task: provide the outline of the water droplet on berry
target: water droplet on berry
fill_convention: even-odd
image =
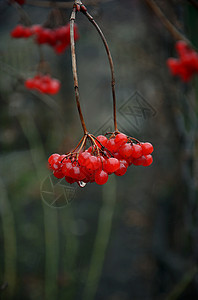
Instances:
[[[82,181],[78,181],[78,183],[77,181],[78,185],[82,188],[86,186],[86,183]]]

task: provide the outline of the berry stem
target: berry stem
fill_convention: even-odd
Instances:
[[[113,157],[112,153],[104,146],[102,144],[94,135],[90,134],[89,136],[93,139],[94,139],[94,145],[95,143],[98,148],[98,146],[95,141],[96,139],[97,143],[99,143],[101,147],[101,150],[100,148],[101,152],[105,152],[103,150],[107,151],[111,156],[112,157]]]
[[[82,139],[82,143],[78,151],[78,155],[79,154],[83,147],[86,143],[87,137],[88,136],[86,133]],[[78,144],[78,147],[76,149],[80,146]]]
[[[82,142],[82,145],[85,139],[85,134],[81,139],[77,145],[72,151],[73,153],[77,148],[78,150],[78,146],[79,147]]]
[[[152,10],[155,14],[160,20],[166,28],[171,34],[175,40],[184,40],[188,45],[192,47],[191,43],[184,35],[180,33],[177,29],[167,18],[161,10],[154,0],[144,0],[147,4]]]
[[[73,75],[74,81],[74,85],[76,102],[80,119],[84,131],[84,135],[88,133],[83,116],[80,104],[79,97],[78,79],[77,75],[76,56],[75,50],[74,33],[74,22],[75,22],[77,6],[76,1],[75,1],[70,19],[70,37],[71,47],[72,65]]]
[[[16,2],[15,1],[12,5],[15,7],[18,12],[20,16],[20,22],[24,23],[27,26],[31,26],[32,24],[32,22],[29,16],[25,10],[23,9],[21,5],[20,5]]]
[[[115,131],[118,131],[117,125],[116,112],[116,102],[115,85],[115,75],[113,62],[110,50],[108,44],[104,35],[102,31],[91,15],[86,11],[88,10],[81,9],[81,11],[88,19],[94,26],[98,32],[102,40],[105,47],[109,62],[110,66],[112,80],[111,81],[112,92],[113,100],[113,107],[114,125]]]

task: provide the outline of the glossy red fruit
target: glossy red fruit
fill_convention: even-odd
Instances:
[[[66,176],[70,177],[70,173],[72,169],[72,164],[70,160],[66,160],[62,165],[62,169],[61,170],[64,175],[65,176]]]
[[[81,172],[80,168],[77,166],[75,166],[71,168],[70,173],[71,178],[73,178],[77,180],[79,180],[79,181],[84,179],[85,175],[82,173]]]
[[[107,172],[103,171],[104,170],[100,170],[96,172],[95,177],[95,181],[98,185],[102,185],[106,183],[108,180],[108,176]]]
[[[122,145],[120,149],[119,150],[120,155],[125,158],[127,158],[133,155],[133,150],[134,152],[132,145],[129,143],[125,143],[127,144]]]
[[[119,168],[115,173],[115,175],[120,176],[122,176],[126,173],[127,169],[127,165],[124,163],[120,163],[120,167]]]
[[[57,171],[53,171],[53,175],[57,178],[60,179],[64,177],[64,174],[60,171],[62,170],[55,170]]]
[[[86,166],[86,168],[89,170],[93,170],[91,171],[96,170],[99,168],[100,164],[100,160],[98,160],[98,157],[91,155],[88,159]]]
[[[145,156],[140,156],[142,157],[136,158],[133,160],[133,164],[136,166],[140,166],[144,164],[146,160]]]
[[[143,143],[141,143],[142,150],[142,154],[145,155],[151,154],[153,151],[153,145],[151,143],[147,142]]]
[[[118,170],[120,166],[120,163],[118,159],[112,157],[112,158],[107,159],[104,163],[103,167],[104,171],[109,172],[107,173],[112,173]]]
[[[101,148],[100,142],[105,148],[106,146],[108,141],[107,137],[103,135],[99,135],[98,137],[97,135],[97,138],[100,143],[99,144],[96,140],[96,142],[99,148],[100,147]]]
[[[144,166],[148,166],[152,164],[153,160],[153,159],[152,155],[145,155],[145,160],[142,165]]]
[[[108,141],[106,145],[106,147],[110,152],[114,153],[112,152],[115,152],[115,150],[117,147],[117,145],[115,143],[115,139],[113,138],[112,138],[109,140]]]
[[[81,166],[86,166],[86,165],[88,162],[88,160],[91,155],[89,152],[84,152],[80,153],[80,154],[78,158],[78,161]]]
[[[71,183],[69,184],[73,184],[76,180],[70,177],[66,176],[65,177],[66,182]]]
[[[142,149],[141,145],[137,144],[133,144],[132,149],[133,147],[133,151],[132,155],[134,158],[138,158],[142,156]]]
[[[60,156],[59,154],[55,153],[56,154],[52,154],[48,159],[48,163],[50,164],[54,164],[53,163],[57,162]]]
[[[120,133],[116,135],[115,139],[115,143],[120,145],[120,146],[127,142],[128,140],[127,136],[125,134],[121,133]]]

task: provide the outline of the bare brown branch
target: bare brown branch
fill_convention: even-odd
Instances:
[[[167,18],[156,3],[155,1],[151,0],[144,0],[147,4],[152,10],[164,25],[171,34],[175,40],[182,40],[186,41],[187,44],[191,46],[191,44],[189,40],[182,34],[177,30],[177,29]]]
[[[83,10],[82,11],[83,13],[94,26],[98,32],[102,40],[105,47],[109,62],[110,66],[112,80],[111,83],[112,88],[113,104],[113,109],[114,123],[114,127],[115,131],[118,131],[117,125],[116,110],[116,102],[115,85],[115,75],[113,62],[110,50],[108,44],[104,35],[97,23],[95,22],[93,18],[87,11]]]
[[[76,15],[76,6],[74,5],[72,13],[70,19],[70,34],[71,48],[72,66],[74,83],[75,95],[77,107],[81,122],[84,132],[84,134],[87,134],[88,132],[86,128],[80,104],[79,97],[78,79],[77,75],[76,56],[75,50],[74,33],[74,26]]]

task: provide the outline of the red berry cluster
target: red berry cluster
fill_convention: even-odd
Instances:
[[[28,38],[32,36],[35,36],[35,42],[38,44],[46,44],[52,46],[57,54],[64,52],[66,48],[70,45],[70,26],[68,23],[67,25],[53,29],[45,28],[40,25],[34,25],[30,27],[26,27],[22,25],[17,25],[10,33],[13,38]],[[74,28],[74,38],[76,41],[79,37],[79,35],[77,29],[77,25],[75,25]]]
[[[171,58],[167,59],[167,64],[173,76],[174,75],[178,75],[184,82],[188,82],[192,77],[194,74],[198,73],[198,53],[189,47],[185,41],[178,41],[175,46],[177,52],[179,56],[179,59]]]
[[[41,93],[52,94],[57,94],[60,88],[60,81],[56,79],[51,78],[50,75],[41,75],[39,74],[32,78],[28,78],[25,82],[25,84],[26,88],[30,89],[34,89],[40,91]]]
[[[119,133],[109,138],[108,140],[106,136],[101,135],[96,138],[91,134],[91,140],[95,142],[87,150],[76,152],[71,152],[65,155],[53,154],[49,157],[48,161],[50,169],[53,170],[54,177],[61,178],[65,177],[65,179],[69,184],[76,182],[83,181],[84,183],[95,182],[100,185],[106,184],[109,175],[114,173],[115,175],[120,176],[124,175],[130,165],[137,165],[148,166],[154,161],[151,154],[153,151],[153,146],[149,143],[139,143],[141,142],[134,143],[135,139],[127,137],[124,133]]]

